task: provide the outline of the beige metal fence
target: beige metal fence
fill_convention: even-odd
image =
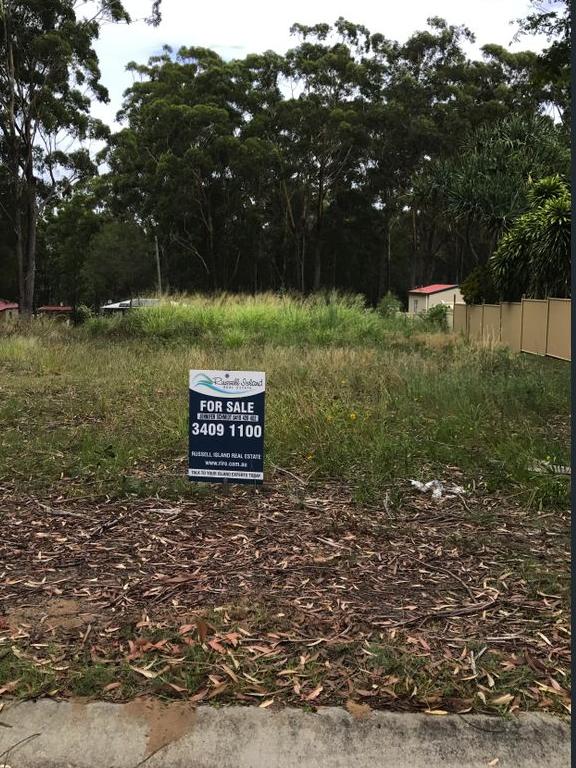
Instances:
[[[565,360],[571,360],[571,299],[550,298],[544,300],[524,299],[520,302],[511,303],[475,305],[455,304],[453,314],[453,329],[472,339],[487,342],[500,342],[515,350],[543,356],[549,356]]]

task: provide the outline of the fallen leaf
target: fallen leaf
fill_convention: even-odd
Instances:
[[[4,693],[8,693],[12,692],[17,688],[20,681],[20,679],[6,683],[0,690],[0,695],[3,695]]]
[[[145,677],[148,679],[153,679],[157,678],[160,674],[164,673],[169,667],[165,667],[157,672],[153,672],[149,669],[144,668],[140,668],[132,665],[128,665],[132,670]]]
[[[169,687],[173,689],[175,691],[179,693],[182,693],[187,692],[188,688],[180,686],[173,683],[168,683]]]
[[[259,708],[266,708],[270,706],[274,703],[274,699],[270,699],[263,702],[259,705]]]
[[[228,683],[224,683],[211,691],[207,696],[208,699],[211,699],[219,695],[225,691],[228,687]]]
[[[197,631],[201,642],[205,642],[209,632],[208,624],[200,619],[199,618],[196,622]]]
[[[102,690],[105,692],[117,689],[117,688],[121,687],[122,684],[119,682],[114,682],[104,686]]]
[[[497,706],[505,706],[509,704],[515,697],[511,694],[507,693],[492,699],[490,703]]]
[[[222,664],[221,663],[220,668],[224,670],[227,675],[235,682],[238,683],[239,681],[237,676],[226,664]]]
[[[203,700],[208,694],[208,689],[202,689],[190,697],[190,700],[195,702]]]
[[[495,758],[488,763],[487,764],[487,768],[492,768],[497,765],[500,761],[499,758]]]
[[[311,693],[304,697],[306,701],[310,701],[316,699],[320,694],[323,690],[323,686],[322,685],[318,685]]]
[[[216,640],[210,640],[209,642],[208,640],[208,645],[214,650],[222,654],[226,654],[226,651],[224,647]]]
[[[429,715],[438,716],[442,716],[450,714],[445,710],[439,709],[435,709],[433,710],[425,710],[424,713]]]

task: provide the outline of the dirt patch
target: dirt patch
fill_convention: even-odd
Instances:
[[[24,626],[41,625],[45,630],[58,629],[68,631],[81,628],[91,623],[95,619],[95,615],[89,612],[81,602],[73,599],[65,599],[53,598],[43,604],[35,605],[16,606],[7,610],[5,620],[12,631]]]
[[[124,706],[123,711],[124,715],[131,719],[144,720],[148,729],[146,755],[151,755],[169,744],[177,741],[189,732],[194,726],[196,718],[196,712],[194,706],[188,702],[176,702],[165,704],[151,697],[138,697]]]

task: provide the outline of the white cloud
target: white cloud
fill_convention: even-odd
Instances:
[[[125,66],[131,59],[144,64],[149,56],[159,52],[165,43],[176,49],[183,45],[213,48],[224,58],[239,58],[251,52],[260,52],[270,49],[283,53],[296,42],[289,34],[289,27],[296,22],[307,24],[335,21],[339,16],[364,25],[372,32],[380,32],[388,38],[403,41],[414,31],[425,28],[427,18],[433,15],[443,17],[451,24],[466,24],[476,36],[476,42],[471,51],[478,55],[479,48],[486,43],[496,43],[508,47],[518,27],[510,21],[526,16],[530,9],[529,0],[479,0],[473,3],[456,0],[406,0],[402,3],[384,0],[295,0],[283,4],[272,0],[221,0],[204,3],[193,0],[162,0],[163,22],[158,28],[149,27],[141,20],[150,13],[152,0],[126,0],[125,5],[135,21],[130,26],[109,24],[103,27],[96,46],[100,59],[103,84],[109,89],[111,100],[109,105],[94,105],[94,114],[111,124],[121,104],[123,91],[132,84],[131,75],[125,71]],[[545,44],[543,39],[525,37],[511,46],[513,50],[527,49],[538,50]]]

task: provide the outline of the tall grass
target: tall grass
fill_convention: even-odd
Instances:
[[[84,331],[88,336],[122,339],[155,339],[214,344],[227,348],[236,348],[250,343],[259,344],[323,346],[334,345],[370,345],[383,342],[391,333],[409,336],[414,332],[428,327],[425,320],[403,317],[385,318],[375,311],[366,307],[363,297],[332,294],[304,297],[261,294],[256,297],[228,295],[224,294],[215,298],[202,296],[184,296],[165,301],[157,307],[132,310],[121,316],[92,318],[86,325]]]

